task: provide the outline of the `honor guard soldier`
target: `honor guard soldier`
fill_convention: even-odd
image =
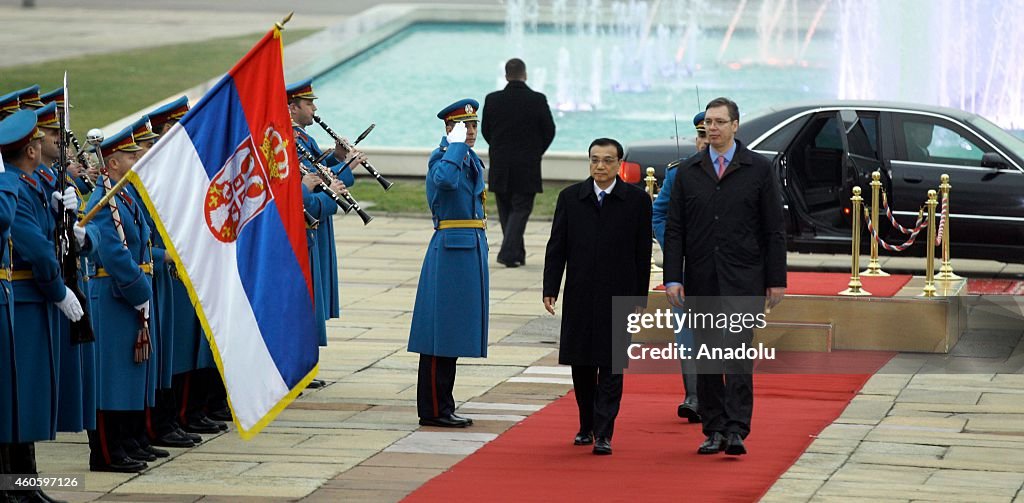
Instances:
[[[138,429],[139,415],[154,399],[155,385],[150,331],[157,329],[148,323],[152,296],[152,261],[150,253],[150,231],[142,211],[142,202],[129,185],[102,207],[88,226],[96,228],[99,238],[96,248],[96,274],[90,279],[94,330],[98,335],[98,396],[97,429],[90,431],[90,468],[94,471],[139,472],[149,465],[133,457],[151,458],[152,453],[127,451],[135,447],[132,436]],[[104,164],[97,188],[88,204],[89,210],[100,202],[104,194],[131,169],[137,160],[140,149],[133,139],[131,128],[126,128],[103,141],[99,148]]]
[[[328,319],[340,317],[338,269],[336,246],[333,224],[333,215],[337,213],[338,206],[324,194],[316,194],[321,204],[306,208],[320,223],[314,231],[318,274],[313,274],[315,286],[315,301],[322,304],[323,313],[322,317]],[[317,110],[314,100],[318,98],[313,92],[311,79],[287,85],[288,105],[293,124],[296,142],[301,145],[316,158],[323,156],[323,152],[315,140],[306,133],[305,128],[314,122],[313,116]],[[357,150],[347,151],[340,143],[336,143],[334,150],[322,163],[332,170],[335,178],[341,182],[341,186],[331,187],[336,193],[356,183],[350,167],[359,164],[366,158]],[[321,331],[320,346],[327,346],[325,321]],[[315,388],[323,386],[323,381],[315,380],[309,386]],[[315,169],[310,162],[301,160],[310,169]]]
[[[19,92],[15,91],[2,96],[0,96],[0,120],[1,120],[20,110]]]
[[[449,105],[436,115],[444,121],[446,134],[430,156],[426,181],[426,194],[435,227],[421,270],[412,320],[408,351],[420,354],[417,393],[417,406],[421,425],[445,427],[466,427],[473,421],[456,415],[453,393],[457,357],[486,357],[488,334],[488,251],[486,231],[484,166],[473,149],[478,129],[478,101],[465,99]]]
[[[4,166],[2,153],[0,153],[0,475],[14,474],[9,465],[8,445],[18,442],[16,425],[18,419],[16,415],[18,396],[14,351],[13,310],[14,299],[12,295],[11,274],[10,227],[15,215],[17,202],[19,181],[16,168]],[[0,491],[0,501],[7,501],[6,491]],[[0,121],[0,137],[5,129]]]
[[[5,160],[5,171],[16,173],[19,183],[16,215],[11,226],[12,266],[11,276],[14,301],[14,357],[17,387],[17,402],[13,441],[6,445],[2,456],[11,474],[37,474],[34,442],[54,439],[56,434],[60,343],[57,320],[62,316],[76,322],[84,313],[77,298],[64,283],[55,252],[55,216],[50,207],[62,195],[47,192],[33,175],[41,161],[41,141],[43,134],[36,126],[37,120],[35,112],[25,110],[16,112],[0,122],[0,150]],[[80,244],[84,244],[85,233],[83,228],[73,234]],[[75,201],[63,201],[72,206]]]
[[[98,175],[98,169],[88,165],[84,166],[80,165],[77,160],[73,155],[69,155],[69,163],[67,170],[70,177],[74,180],[74,184],[80,195],[90,194],[93,185],[86,182],[85,178],[88,177],[94,183]],[[65,91],[64,87],[59,87],[49,92],[40,95],[40,101],[46,105],[54,103],[58,111],[64,108],[65,100]]]
[[[95,384],[96,380],[95,343],[91,342],[76,343],[72,341],[70,320],[65,317],[58,317],[59,352],[60,356],[58,420],[58,432],[78,432],[95,428],[96,395]],[[41,141],[41,161],[34,175],[47,194],[57,194],[59,190],[57,172],[50,166],[56,166],[60,159],[60,125],[57,114],[56,103],[52,102],[35,110],[38,122],[37,126],[44,135]],[[66,177],[66,188],[61,196],[65,203],[64,208],[74,212],[77,218],[81,205],[74,183],[70,177]],[[94,235],[84,241],[80,255],[83,260],[93,251],[93,244],[99,237]],[[58,212],[57,201],[54,197],[51,206],[54,218],[64,218]],[[78,288],[83,292],[87,292],[84,273],[80,273]],[[88,305],[83,305],[84,311],[88,312]]]

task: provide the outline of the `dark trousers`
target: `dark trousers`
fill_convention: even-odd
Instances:
[[[176,420],[177,410],[174,389],[157,389],[156,396],[155,406],[146,408],[145,415],[146,434],[148,438],[152,440],[177,430],[179,427]]]
[[[177,422],[181,425],[187,425],[206,416],[205,410],[210,394],[210,387],[211,379],[209,375],[210,369],[198,369],[174,375],[172,380],[177,408]]]
[[[506,193],[495,193],[496,203],[503,235],[502,244],[496,259],[502,263],[512,263],[516,262],[525,263],[525,254],[524,235],[527,223],[533,208],[536,194]]]
[[[133,426],[133,416],[137,417],[137,413],[133,411],[111,411],[97,410],[97,430],[88,430],[88,434],[90,450],[90,465],[108,465],[116,461],[122,460],[127,457],[124,446],[132,434]]]
[[[744,439],[749,434],[753,408],[753,361],[741,359],[715,360],[697,360],[698,379],[697,384],[698,412],[701,416],[703,433],[707,436],[716,431],[725,435],[737,433]],[[753,331],[748,329],[733,332],[727,329],[695,329],[696,346],[705,345],[709,348],[740,348],[743,344],[750,348],[753,338]],[[764,304],[763,297],[723,297],[709,300],[706,306],[702,305],[703,312],[732,314],[737,313],[756,313]]]
[[[21,475],[38,476],[35,457],[35,443],[16,443],[0,444],[0,475]],[[8,491],[0,491],[0,501],[23,501],[19,498],[30,498],[35,491],[25,490],[19,490],[15,487]],[[26,499],[24,501],[43,501],[40,499]],[[8,485],[14,482],[8,479]]]
[[[418,417],[426,419],[451,416],[455,410],[455,404],[453,393],[456,374],[456,364],[457,358],[421,354],[419,359],[417,394]]]
[[[572,365],[572,378],[579,412],[580,424],[580,432],[593,432],[595,437],[611,439],[614,431],[614,422],[619,410],[623,389],[623,374],[613,374],[611,367]]]

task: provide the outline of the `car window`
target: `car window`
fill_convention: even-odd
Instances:
[[[901,125],[903,140],[903,160],[915,162],[924,162],[970,166],[981,166],[981,160],[985,151],[974,141],[936,120],[923,117],[903,120]]]
[[[863,128],[864,132],[867,136],[867,140],[873,153],[875,158],[878,158],[878,120],[877,116],[866,116],[861,115],[859,122]]]
[[[818,132],[814,139],[814,147],[820,149],[843,150],[842,142],[835,117],[830,117]]]
[[[784,151],[791,142],[806,121],[799,119],[791,122],[777,131],[773,133],[755,147],[757,150],[779,152]]]

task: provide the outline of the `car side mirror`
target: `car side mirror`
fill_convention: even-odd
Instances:
[[[1009,167],[1009,164],[1003,156],[995,152],[988,152],[983,154],[981,161],[981,165],[984,167],[988,167],[996,169],[1004,169]]]

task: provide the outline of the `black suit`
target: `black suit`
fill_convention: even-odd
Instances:
[[[554,139],[555,127],[545,96],[532,90],[522,81],[510,81],[503,90],[490,93],[486,97],[482,113],[481,133],[489,146],[489,169],[488,178],[489,190],[495,193],[498,211],[504,239],[497,260],[503,263],[525,262],[525,250],[523,236],[529,216],[532,211],[535,194],[542,192],[541,165],[542,156]]]
[[[672,190],[665,234],[664,283],[684,283],[689,308],[696,312],[757,313],[763,311],[765,288],[786,286],[786,243],[780,191],[769,160],[745,147],[737,140],[734,156],[720,180],[716,174],[708,151],[698,153],[686,160],[678,169]],[[710,362],[698,360],[698,398],[705,433],[737,433],[744,437],[749,433],[753,402],[751,361]],[[699,330],[695,331],[697,345],[734,347],[752,341],[753,331]]]
[[[652,244],[650,222],[652,209],[650,197],[642,190],[619,179],[600,207],[595,195],[593,178],[570,186],[559,194],[544,263],[543,297],[557,297],[564,272],[566,277],[562,311],[559,363],[571,365],[578,406],[580,410],[580,426],[583,433],[593,431],[596,437],[611,438],[622,390],[622,375],[614,373],[612,368],[613,338],[612,298],[616,296],[645,297],[649,289]]]

